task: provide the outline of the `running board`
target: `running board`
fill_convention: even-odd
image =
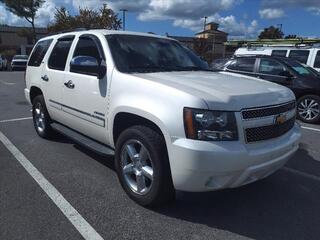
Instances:
[[[112,156],[115,154],[113,149],[109,147],[83,135],[65,126],[58,123],[52,123],[51,126],[54,130],[71,139],[81,145],[99,154],[104,155]]]

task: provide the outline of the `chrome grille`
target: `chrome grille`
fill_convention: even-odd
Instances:
[[[248,144],[249,143],[265,140],[266,140],[282,136],[283,135],[292,129],[295,123],[295,118],[292,118],[281,124],[277,124],[252,128],[245,129],[246,140]]]
[[[291,102],[285,104],[274,106],[257,108],[253,109],[247,109],[242,111],[242,118],[246,120],[249,119],[259,118],[276,115],[290,111],[296,108],[296,102],[294,101]]]

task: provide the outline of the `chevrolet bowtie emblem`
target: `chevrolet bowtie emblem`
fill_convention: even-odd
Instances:
[[[275,124],[283,124],[287,119],[286,115],[282,114],[281,114],[275,117]]]

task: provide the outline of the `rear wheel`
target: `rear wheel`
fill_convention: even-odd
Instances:
[[[34,127],[38,135],[43,138],[48,138],[52,137],[54,133],[50,125],[51,123],[51,119],[48,113],[43,96],[39,95],[34,98],[33,103],[32,111]]]
[[[320,121],[320,97],[315,95],[307,95],[300,98],[297,103],[297,115],[300,120],[307,123],[316,123]]]
[[[143,126],[134,126],[121,133],[116,144],[116,154],[115,163],[119,179],[122,186],[131,199],[132,199],[142,206],[156,206],[172,200],[175,198],[175,193],[172,182],[168,158],[164,140],[160,134],[150,128]]]

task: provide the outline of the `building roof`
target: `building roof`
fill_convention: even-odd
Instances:
[[[205,33],[214,34],[218,34],[222,35],[220,34],[227,35],[228,35],[228,33],[218,30],[205,30],[203,31],[202,31],[198,33],[194,34],[196,35],[207,34]]]
[[[29,27],[22,27],[12,26],[4,25],[0,25],[0,32],[9,32],[14,33],[20,31],[24,29],[28,29],[30,30],[33,28]],[[36,28],[36,33],[41,34],[47,34],[48,32],[47,28]]]
[[[184,42],[193,42],[195,39],[195,37],[178,36],[170,36],[168,35],[169,38],[172,38],[179,41]]]

